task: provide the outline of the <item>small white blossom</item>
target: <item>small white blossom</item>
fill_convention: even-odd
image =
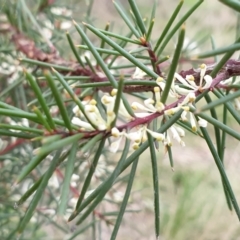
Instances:
[[[164,134],[156,132],[150,131],[152,130],[147,129],[147,133],[148,131],[152,136],[154,138],[158,141],[163,141],[165,138]]]
[[[73,117],[71,121],[73,124],[78,126],[81,127],[82,130],[94,130],[94,129],[90,123],[80,120],[78,117]]]
[[[180,106],[176,106],[178,107],[171,108],[164,111],[164,114],[168,116],[170,116],[174,114],[180,110],[182,108]]]
[[[118,150],[120,146],[120,144],[122,140],[122,136],[120,136],[116,141],[112,142],[109,149],[112,153],[116,153]]]
[[[107,128],[107,124],[103,118],[102,117],[97,107],[96,106],[96,102],[95,100],[91,100],[90,103],[85,106],[85,113],[91,122],[93,124],[97,126],[99,131],[106,130]]]
[[[170,130],[172,133],[172,135],[173,139],[177,141],[181,146],[185,146],[185,144],[182,140],[180,135],[176,128],[173,126],[172,127],[171,125]]]
[[[199,117],[199,118],[198,122],[199,126],[206,128],[207,126],[207,121]]]
[[[200,67],[200,82],[198,87],[194,81],[194,76],[190,75],[187,75],[185,80],[180,74],[176,73],[175,73],[174,77],[186,87],[187,87],[187,89],[176,85],[174,87],[177,92],[181,94],[184,94],[197,91],[202,91],[205,89],[211,88],[210,87],[212,83],[212,77],[209,75],[204,75],[206,74],[207,66],[204,64],[203,63]],[[203,86],[203,80],[205,80],[205,84]]]
[[[116,116],[113,110],[114,110],[115,100],[116,97],[114,96],[115,97],[104,95],[101,100],[104,105],[105,105],[107,109],[106,108],[107,112],[106,111],[107,119],[107,126],[109,127],[114,120],[115,120]]]
[[[144,78],[147,74],[139,68],[137,66],[135,70],[135,71],[132,76],[133,79],[140,79]]]

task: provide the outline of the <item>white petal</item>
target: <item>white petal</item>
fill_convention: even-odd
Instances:
[[[152,114],[153,113],[149,113],[145,112],[143,113],[135,113],[135,116],[139,118],[147,117],[148,116]]]
[[[125,136],[129,139],[135,142],[135,143],[139,143],[137,144],[141,143],[142,135],[142,129],[137,130],[139,131],[129,133],[125,133]]]
[[[93,130],[93,126],[92,128],[91,124],[88,123],[81,120],[77,117],[73,117],[71,121],[73,124],[88,130]]]
[[[175,107],[164,111],[164,114],[168,116],[171,115],[172,115],[179,111],[181,107],[179,106],[177,107]]]
[[[211,76],[210,75],[206,75],[205,77],[204,75],[204,80],[206,81],[205,85],[201,88],[203,89],[207,89],[210,88],[211,85],[213,80]]]
[[[121,134],[119,130],[115,127],[111,129],[111,135],[114,137],[119,137]]]
[[[148,129],[147,128],[147,132],[149,132],[152,136],[154,138],[158,141],[163,141],[165,138],[164,134],[152,131]]]
[[[140,79],[144,77],[145,75],[146,77],[146,73],[139,68],[137,66],[134,73],[132,76],[133,79]]]
[[[196,125],[195,118],[192,112],[190,112],[190,121],[193,132],[194,131],[198,130],[197,129]]]
[[[122,139],[122,137],[121,137],[116,141],[112,142],[109,149],[111,152],[116,153],[118,151],[120,144],[120,143]]]
[[[177,73],[175,73],[174,76],[177,80],[181,82],[181,83],[189,88],[194,89],[194,87],[189,84],[182,76]]]
[[[187,111],[183,111],[181,115],[181,120],[184,121],[188,121],[187,117],[186,116],[188,112]]]
[[[186,96],[181,104],[182,105],[188,104],[190,102],[194,102],[196,98],[195,93],[193,92],[191,92],[186,95],[188,96]]]
[[[200,69],[201,69],[200,72],[200,82],[199,86],[201,87],[202,85],[203,77],[205,76],[206,70],[207,68],[205,64],[201,64]]]
[[[156,111],[155,107],[154,110],[146,107],[143,105],[137,102],[133,102],[131,106],[133,110],[139,110],[137,109],[150,112],[156,112]]]
[[[206,128],[207,126],[207,121],[199,117],[199,118],[198,122],[199,126]]]
[[[187,94],[191,92],[194,92],[196,90],[192,89],[186,89],[181,87],[177,85],[175,87],[176,92],[178,92],[178,93],[183,95]]]
[[[180,137],[184,137],[185,135],[185,131],[181,128],[177,126],[175,127],[178,132],[180,136]]]
[[[144,105],[148,108],[152,110],[154,113],[156,110],[154,106],[153,107],[154,101],[154,100],[150,98],[145,100],[144,101]]]

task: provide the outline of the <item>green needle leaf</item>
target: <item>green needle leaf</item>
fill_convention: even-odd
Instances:
[[[114,77],[111,73],[107,66],[99,54],[94,46],[81,28],[76,24],[78,23],[74,22],[76,28],[79,33],[90,50],[101,68],[114,88],[118,88],[118,84]],[[124,104],[127,110],[131,116],[134,116],[134,113],[131,108],[127,100],[123,94],[122,99]],[[109,39],[99,32],[101,36],[102,35],[105,37],[101,37],[101,39],[108,43],[108,41]],[[88,28],[90,28],[91,27],[86,24],[83,24]],[[115,44],[119,47],[116,43],[113,44]]]
[[[146,30],[145,25],[142,18],[137,6],[134,0],[128,0],[129,3],[131,7],[133,13],[136,19],[137,25],[139,28],[143,36],[146,35]]]
[[[81,59],[81,58],[78,53],[70,36],[68,32],[67,31],[66,35],[70,46],[72,51],[73,51],[74,54],[76,58],[80,65],[84,68],[84,65]]]
[[[162,44],[157,53],[157,56],[161,56],[160,55],[165,48],[167,44],[168,44],[170,40],[173,36],[178,30],[180,27],[191,15],[201,4],[204,0],[201,0],[199,1],[184,15],[175,26],[165,38],[164,42]],[[181,2],[183,2],[182,0],[179,5],[180,7]]]
[[[233,100],[234,99],[240,96],[240,90],[239,90],[235,92],[221,97],[221,98],[218,99],[209,103],[203,107],[199,110],[201,112],[206,111],[210,109],[212,109],[220,105]]]
[[[240,50],[240,43],[236,43],[234,44],[233,44],[229,46],[221,48],[218,48],[214,50],[194,56],[190,57],[193,59],[200,58],[205,58],[214,56],[219,55],[224,53],[228,53],[230,51],[235,51]]]
[[[81,190],[81,193],[78,200],[76,205],[76,209],[79,209],[84,198],[86,192],[90,184],[91,180],[96,168],[100,157],[102,153],[102,150],[104,146],[105,142],[105,140],[107,139],[103,138],[100,143],[96,152],[87,176],[85,179],[83,186]]]
[[[124,81],[122,77],[120,77],[120,79],[118,83],[119,83],[118,85],[118,89],[115,102],[114,108],[113,112],[114,110],[115,117],[114,121],[111,124],[111,128],[115,127],[118,115],[118,111],[119,111],[120,104],[122,97],[122,93],[124,85]]]
[[[137,38],[138,40],[140,36],[138,32],[134,26],[132,24],[131,20],[129,18],[117,2],[113,1],[113,3],[115,6],[118,12],[129,28]]]
[[[233,137],[239,140],[240,140],[240,135],[237,131],[232,129],[226,125],[219,121],[214,118],[211,117],[206,114],[202,113],[199,113],[195,112],[196,115],[204,119],[208,122],[217,127],[223,131],[224,131]]]
[[[226,5],[236,11],[240,12],[240,3],[238,1],[230,0],[219,0],[220,2]]]
[[[203,133],[204,139],[205,139],[210,151],[211,151],[213,157],[218,168],[220,174],[227,190],[237,215],[239,220],[240,220],[240,212],[238,204],[234,194],[230,183],[224,169],[222,162],[217,153],[209,135],[206,129],[201,127],[202,135]]]
[[[168,97],[170,89],[171,89],[172,83],[174,79],[174,75],[176,71],[178,63],[178,61],[180,57],[183,44],[184,40],[185,32],[185,26],[182,26],[182,27],[179,34],[178,41],[174,54],[170,70],[169,71],[166,81],[166,85],[163,91],[161,98],[161,101],[164,105]]]
[[[181,0],[173,13],[165,27],[163,31],[154,48],[154,52],[156,52],[163,40],[169,30],[170,30],[171,26],[172,25],[180,10],[182,6],[184,1],[182,0]],[[178,25],[181,26],[181,25],[182,24]],[[159,53],[158,55],[160,55]]]
[[[153,138],[150,133],[147,133],[148,140],[149,144],[151,157],[152,171],[153,182],[154,196],[154,204],[155,222],[155,231],[156,239],[158,239],[160,234],[160,206],[159,191],[158,172],[157,158],[156,155]]]
[[[88,24],[84,23],[89,30],[90,30],[100,38],[105,40],[106,44],[107,43],[113,48],[117,51],[123,56],[126,58],[136,66],[140,68],[142,70],[147,74],[152,77],[156,79],[158,76],[158,75],[147,67],[141,62],[140,62],[137,60],[130,54],[109,38],[107,37],[95,28],[92,26]]]
[[[127,186],[123,200],[118,214],[114,228],[111,236],[110,240],[115,240],[117,236],[117,234],[121,224],[123,216],[126,211],[126,209],[128,201],[131,191],[133,183],[135,176],[136,171],[139,158],[135,159],[132,165],[132,166],[129,177]]]
[[[60,73],[58,73],[54,68],[53,71],[55,74],[58,80],[60,81],[64,88],[68,93],[74,101],[78,106],[81,111],[86,119],[87,119],[88,123],[90,123],[91,124],[93,128],[97,129],[97,126],[92,123],[86,114],[85,111],[84,107],[82,103],[76,95],[73,90],[68,84],[65,80]]]
[[[72,146],[70,151],[68,159],[63,182],[61,192],[60,200],[61,200],[58,208],[58,212],[60,215],[64,215],[67,207],[67,203],[69,198],[69,191],[71,183],[71,178],[74,170],[74,166],[76,159],[76,154],[78,146],[77,142],[76,141]]]
[[[76,135],[68,137],[42,147],[38,152],[38,156],[37,154],[23,169],[20,173],[16,181],[16,183],[18,183],[24,179],[37,165],[39,165],[42,160],[44,160],[47,155],[53,151],[64,147],[78,141],[79,140],[83,137],[83,134],[76,134]]]
[[[72,131],[72,128],[70,119],[69,119],[67,111],[64,104],[62,96],[60,92],[57,88],[54,80],[50,74],[48,73],[46,73],[45,76],[49,86],[51,88],[52,92],[53,95],[56,101],[56,103],[59,109],[61,115],[66,127],[67,127],[70,132]]]
[[[59,160],[59,157],[61,153],[61,151],[60,151],[56,153],[55,156],[51,162],[51,163],[48,170],[44,176],[28,208],[18,228],[18,232],[21,233],[22,233],[28,223],[33,215],[38,203],[40,200],[47,185],[49,180],[53,173],[56,167]]]
[[[86,208],[86,206],[90,204],[92,200],[96,197],[95,201],[91,204],[91,205],[84,213],[80,218],[76,224],[80,224],[93,210],[99,203],[104,197],[105,195],[112,186],[114,182],[120,173],[122,167],[125,161],[128,154],[130,144],[130,140],[126,140],[123,152],[121,157],[115,169],[111,175],[96,189],[94,191],[87,199],[83,201],[81,205],[76,209],[75,209],[74,213],[70,216],[68,221],[70,221],[74,219],[82,210]]]
[[[61,66],[54,64],[43,62],[39,61],[26,58],[19,58],[19,61],[35,65],[43,67],[47,67],[50,68],[52,67],[59,70],[67,71],[71,72],[69,71],[74,71],[74,69],[69,67]]]

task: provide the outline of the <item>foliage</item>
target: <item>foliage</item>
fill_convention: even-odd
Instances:
[[[155,37],[155,18],[158,1],[154,0],[150,14],[144,19],[135,0],[128,0],[128,6],[123,7],[120,2],[113,1],[113,5],[123,21],[127,33],[115,30],[113,24],[107,23],[104,29],[100,29],[92,14],[93,0],[77,3],[86,14],[79,20],[72,15],[73,9],[63,3],[51,0],[27,1],[7,1],[1,5],[0,34],[0,81],[0,156],[1,174],[0,189],[2,194],[0,198],[0,209],[1,235],[6,239],[32,239],[44,239],[49,230],[44,231],[44,225],[48,223],[55,227],[58,233],[70,240],[81,236],[96,239],[102,234],[102,229],[108,226],[111,230],[110,240],[116,239],[125,214],[139,210],[130,208],[132,188],[140,160],[147,149],[150,153],[153,192],[152,203],[154,207],[155,233],[156,240],[165,232],[160,228],[161,219],[165,219],[166,215],[161,216],[160,207],[159,161],[156,151],[163,150],[168,155],[171,168],[174,169],[174,150],[173,143],[178,143],[185,148],[184,132],[206,142],[206,151],[210,151],[220,175],[227,204],[230,210],[234,210],[240,221],[240,211],[236,197],[224,167],[226,139],[228,135],[240,141],[240,135],[236,128],[240,122],[240,93],[239,86],[240,64],[238,60],[230,57],[240,48],[240,41],[238,30],[236,41],[229,45],[216,49],[212,35],[205,38],[205,42],[211,40],[211,49],[202,53],[196,51],[202,42],[186,44],[186,24],[197,9],[201,8],[202,0],[196,1],[182,14],[183,0],[177,4],[160,35]],[[171,225],[168,237],[173,238],[177,235],[180,220],[187,210],[184,204],[185,198],[182,198]],[[240,2],[231,0],[220,0],[216,5],[222,3],[238,12],[240,8]],[[185,187],[185,196],[191,196],[191,183],[187,181]],[[192,214],[193,219],[201,213],[197,211]],[[169,51],[169,45],[173,41],[175,46]],[[169,219],[163,222],[162,227],[167,226]],[[194,180],[199,183],[202,176]],[[73,222],[72,228],[67,222]],[[216,110],[220,105],[221,111]],[[65,37],[64,30],[68,30]],[[190,64],[192,68],[185,68]]]

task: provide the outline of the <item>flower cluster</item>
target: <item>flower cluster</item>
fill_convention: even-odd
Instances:
[[[105,106],[106,110],[106,119],[102,116],[99,109],[98,109],[96,100],[93,99],[84,101],[82,103],[84,106],[84,115],[82,112],[77,105],[75,108],[74,106],[73,111],[75,115],[72,120],[72,123],[82,128],[80,129],[83,130],[94,130],[94,129],[92,125],[96,125],[98,130],[102,131],[110,129],[111,123],[115,120],[116,116],[114,112],[114,108],[116,99],[117,89],[113,89],[111,93],[111,95],[104,95],[101,99],[102,104]],[[119,109],[118,114],[128,121],[129,121],[133,120],[132,116],[129,114],[124,105],[122,101],[120,101],[120,105]],[[86,121],[86,118],[90,119],[90,123]]]
[[[141,144],[147,140],[147,133],[151,134],[156,140],[161,142],[166,146],[172,146],[171,137],[178,142],[182,146],[186,146],[182,139],[185,135],[185,131],[176,124],[175,124],[169,128],[166,132],[162,133],[155,132],[149,129],[144,125],[138,126],[137,131],[127,133],[124,129],[121,133],[117,127],[111,127],[112,122],[115,121],[116,115],[114,111],[114,108],[116,100],[117,89],[113,89],[111,94],[106,94],[101,98],[101,102],[105,107],[104,113],[107,115],[103,116],[97,105],[97,102],[93,99],[89,99],[82,102],[84,109],[84,114],[77,105],[73,110],[75,117],[73,117],[72,122],[81,128],[81,130],[94,130],[95,125],[99,131],[111,131],[112,137],[116,139],[110,144],[110,151],[115,152],[118,150],[123,137],[129,139],[133,142],[132,149],[137,149]],[[164,105],[161,101],[161,93],[164,89],[166,85],[165,81],[162,77],[158,77],[156,81],[158,86],[154,88],[154,96],[143,101],[143,104],[138,102],[134,102],[130,105],[134,111],[138,111],[134,114],[138,118],[146,117],[154,113],[162,113],[167,118],[181,110],[182,111],[181,118],[182,121],[188,121],[188,114],[189,116],[189,120],[193,131],[197,131],[197,123],[194,115],[189,109],[195,108],[194,104],[196,97],[196,92],[210,88],[212,81],[212,76],[206,75],[206,65],[202,64],[200,67],[200,81],[197,86],[192,75],[188,75],[185,80],[179,73],[175,73],[175,78],[170,89],[169,96],[177,99],[178,103],[177,106],[169,108]],[[128,121],[135,120],[127,111],[122,101],[121,101],[118,114]],[[204,119],[198,118],[198,125],[202,127],[206,127],[207,123]]]

